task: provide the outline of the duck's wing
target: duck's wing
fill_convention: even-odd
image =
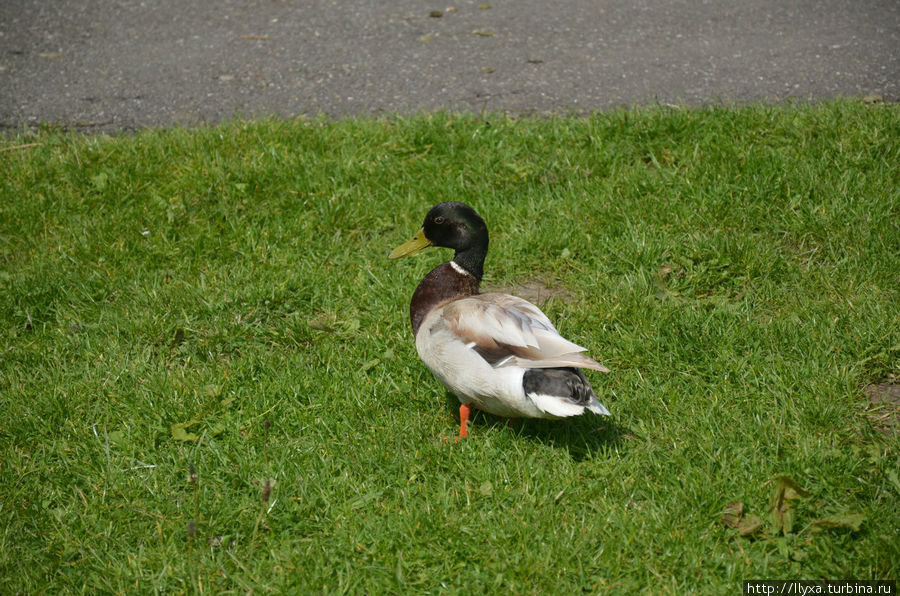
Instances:
[[[442,318],[453,333],[495,367],[515,366],[533,368],[579,367],[608,372],[607,368],[584,354],[586,349],[562,337],[547,317],[538,307],[523,299],[505,294],[488,293],[469,297],[451,302],[443,307]]]

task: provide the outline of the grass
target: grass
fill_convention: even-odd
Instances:
[[[118,592],[483,593],[736,593],[746,578],[894,579],[900,562],[900,441],[869,407],[862,388],[900,373],[900,108],[845,100],[813,106],[630,110],[581,118],[510,119],[497,115],[425,115],[411,118],[234,122],[211,128],[144,131],[132,137],[79,136],[51,129],[0,141],[0,593]],[[485,217],[492,232],[486,286],[542,281],[549,287],[543,308],[563,332],[614,371],[588,375],[613,417],[516,423],[478,415],[467,442],[444,442],[456,432],[455,402],[417,359],[406,312],[417,280],[448,254],[434,249],[418,260],[387,261],[387,252],[414,233],[431,204],[451,199],[469,202]],[[721,522],[721,514],[735,500],[764,523],[746,537]],[[785,475],[808,492],[772,511],[769,502]],[[819,518],[865,520],[820,531]]]

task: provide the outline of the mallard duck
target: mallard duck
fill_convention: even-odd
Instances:
[[[478,293],[490,237],[485,222],[470,206],[459,202],[443,202],[430,209],[421,228],[412,239],[393,250],[388,258],[404,257],[431,246],[451,248],[455,251],[453,258],[435,268],[423,278],[413,294],[410,306],[410,318],[418,354],[427,367],[461,401],[459,438],[468,437],[467,423],[473,407],[502,417],[559,418],[581,415],[586,411],[609,416],[609,411],[599,402],[581,368],[608,372],[607,368],[584,354],[586,349],[562,337],[548,318],[537,306],[519,297],[498,293]]]

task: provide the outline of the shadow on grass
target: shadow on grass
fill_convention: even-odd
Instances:
[[[477,437],[478,433],[490,429],[494,431],[507,431],[529,440],[553,447],[566,449],[575,462],[614,452],[620,453],[628,448],[629,430],[614,423],[614,417],[599,416],[591,413],[564,419],[532,419],[526,418],[508,419],[474,409],[469,426],[470,437]],[[458,415],[459,401],[455,395],[447,391],[444,396],[447,407]]]

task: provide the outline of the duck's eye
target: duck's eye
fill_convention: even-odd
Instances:
[[[445,221],[445,217],[443,216],[438,216],[434,218],[434,223],[439,225],[444,223]]]

